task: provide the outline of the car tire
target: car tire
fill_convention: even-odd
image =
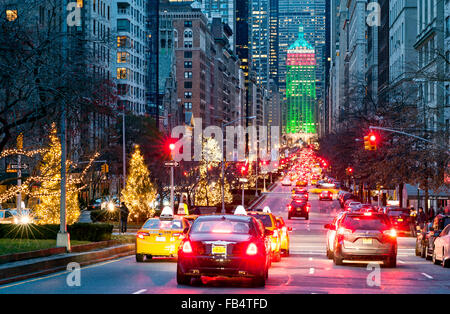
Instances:
[[[278,252],[278,253],[274,255],[274,257],[273,261],[276,262],[280,262],[281,260],[281,252]]]
[[[448,259],[444,259],[442,263],[442,266],[445,268],[450,268],[450,258]]]
[[[291,220],[291,216],[292,215],[288,214],[288,220]]]
[[[154,257],[152,255],[146,255],[146,259],[150,260]]]
[[[333,260],[335,265],[339,266],[343,265],[343,259],[339,257],[335,254],[334,253]]]
[[[305,215],[305,220],[309,220],[309,215],[307,215],[306,217]]]
[[[176,276],[177,282],[179,285],[190,285],[191,281],[191,277],[182,273],[177,265],[177,272]]]
[[[429,255],[429,251],[428,244],[425,248],[425,258],[426,260],[430,260],[433,258],[431,257],[433,256]]]
[[[144,262],[144,255],[142,254],[136,254],[136,262],[141,263],[139,262]]]
[[[432,260],[433,264],[438,265],[442,264],[441,263],[438,259],[437,261],[436,255],[436,252],[434,248],[432,256]]]
[[[421,256],[421,253],[419,249],[418,242],[416,241],[415,251],[415,255],[417,256]]]
[[[425,248],[424,244],[422,242],[421,251],[421,255],[419,255],[423,258],[425,258],[426,251]]]
[[[326,255],[328,259],[334,259],[334,255],[332,251],[328,249],[326,251]]]
[[[397,264],[397,259],[396,255],[393,255],[389,257],[385,262],[385,266],[388,268],[396,268]]]

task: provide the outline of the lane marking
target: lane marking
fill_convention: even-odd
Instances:
[[[134,294],[140,294],[147,291],[147,289],[142,289],[140,290],[139,290],[133,293]]]
[[[433,277],[425,273],[421,273],[421,274],[429,279],[433,279]]]
[[[0,290],[16,286],[34,282],[42,280],[60,276],[68,273],[70,272],[66,270],[66,271],[57,272],[57,273],[49,275],[43,277],[39,277],[23,281],[18,282],[4,286],[0,286]],[[133,257],[134,256],[126,256],[121,258],[96,264],[85,266],[80,268],[80,270],[83,270],[91,268],[97,267],[116,262],[121,261],[125,259]]]
[[[398,260],[399,263],[404,264],[405,264],[405,262],[401,260]]]
[[[314,274],[314,270],[315,272],[314,268],[310,268],[309,270],[309,274]]]

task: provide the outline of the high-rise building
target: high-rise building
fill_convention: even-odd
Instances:
[[[118,98],[119,107],[124,107],[133,114],[142,115],[147,114],[147,100],[146,96],[147,88],[146,84],[147,80],[148,70],[147,55],[148,57],[147,43],[148,45],[146,25],[147,15],[147,1],[130,2],[119,0],[113,0],[112,15],[114,19],[113,30],[117,37],[117,49],[115,61],[115,74],[117,81]],[[103,27],[99,24],[99,31]]]
[[[286,96],[287,100],[286,105],[286,133],[294,133],[317,134],[317,125],[316,114],[317,110],[316,93],[316,57],[314,47],[305,40],[302,26],[300,28],[298,40],[289,47],[287,52],[286,69],[287,67],[286,84]]]
[[[261,85],[267,89],[269,81],[270,49],[270,0],[251,0],[250,3],[251,7],[250,30],[250,70],[254,77],[256,84]]]
[[[201,8],[203,12],[208,18],[209,22],[211,22],[213,18],[220,18],[222,22],[228,25],[232,33],[229,39],[231,49],[235,52],[235,48],[236,18],[236,2],[241,0],[200,0],[201,4]]]
[[[288,47],[297,39],[299,26],[303,26],[305,39],[315,47],[315,54],[317,59],[316,76],[317,98],[322,97],[325,77],[324,72],[326,59],[324,53],[324,49],[326,44],[325,39],[326,15],[325,0],[278,0],[278,47],[279,51],[278,56],[278,71],[279,85],[282,96],[285,92],[287,70],[286,68],[287,54]]]

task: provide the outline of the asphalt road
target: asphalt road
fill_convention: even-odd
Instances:
[[[326,231],[322,225],[331,221],[339,206],[337,201],[318,201],[317,195],[310,194],[311,212],[309,221],[298,218],[288,221],[286,208],[290,198],[291,187],[282,187],[279,183],[258,207],[269,206],[275,215],[281,215],[293,229],[290,235],[291,244],[290,248],[291,256],[283,259],[278,263],[273,263],[269,273],[269,278],[264,288],[251,288],[249,283],[234,279],[224,279],[199,282],[192,286],[178,286],[175,278],[176,260],[156,259],[143,263],[136,263],[134,256],[127,257],[82,268],[80,272],[80,286],[68,286],[67,281],[76,278],[73,273],[63,272],[16,283],[0,286],[0,294],[18,293],[29,294],[45,294],[49,293],[72,294],[82,293],[86,294],[97,293],[103,294],[116,293],[131,294],[150,293],[174,294],[181,293],[205,294],[288,293],[320,294],[325,293],[388,293],[392,294],[407,293],[450,293],[450,269],[445,269],[414,255],[415,238],[399,237],[398,260],[397,268],[377,268],[375,264],[360,263],[346,264],[342,266],[335,266],[325,255],[325,239]]]

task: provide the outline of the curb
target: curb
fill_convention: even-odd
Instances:
[[[12,265],[9,267],[0,267],[0,285],[10,283],[57,272],[67,270],[67,265],[72,262],[75,262],[83,266],[115,259],[126,256],[133,255],[135,252],[135,244],[126,244],[102,250],[74,254],[70,253],[54,256],[50,258],[41,258],[37,261],[27,260],[23,265]]]

